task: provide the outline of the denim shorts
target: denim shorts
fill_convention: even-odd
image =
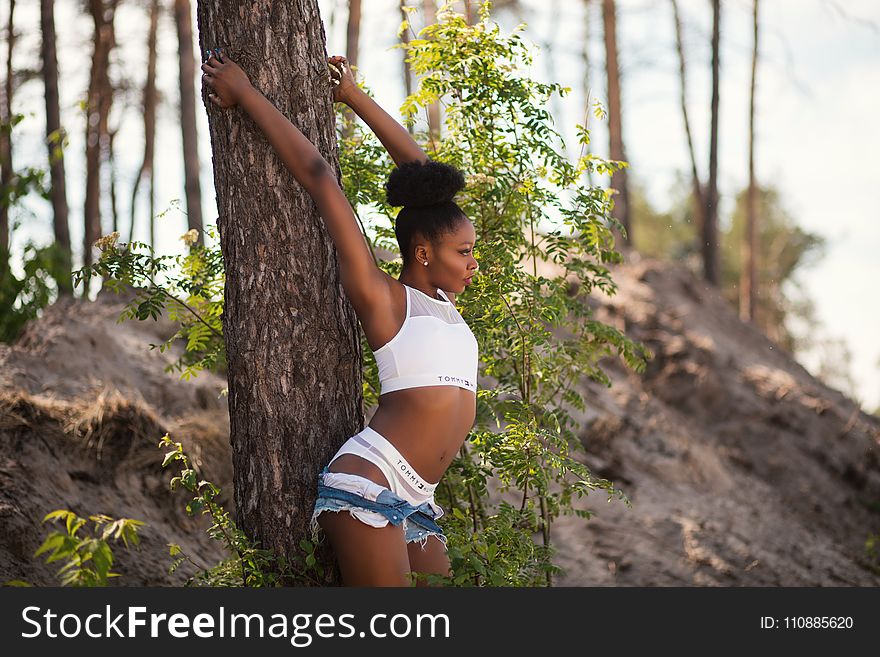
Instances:
[[[395,526],[403,525],[406,544],[419,541],[423,550],[429,536],[434,535],[446,545],[447,539],[442,529],[435,521],[444,513],[440,507],[428,501],[416,506],[396,494],[389,489],[366,478],[345,473],[329,473],[328,466],[324,466],[318,477],[318,493],[311,520],[312,540],[318,543],[318,530],[317,517],[321,512],[328,511],[334,512],[347,511],[354,517],[371,526],[377,527],[386,526],[389,522]],[[327,473],[334,475],[345,475],[341,479],[345,479],[347,483],[334,486],[324,485],[324,477]]]

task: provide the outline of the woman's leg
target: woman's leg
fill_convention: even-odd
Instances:
[[[355,518],[346,510],[336,512],[326,511],[317,516],[317,521],[329,539],[340,568],[343,582],[346,586],[388,586],[409,587],[411,569],[402,526],[389,523],[383,527],[372,527]]]
[[[410,567],[402,525],[396,526],[389,522],[385,527],[373,527],[355,518],[347,510],[336,512],[322,512],[316,520],[328,537],[339,565],[343,581],[346,586],[410,586]],[[379,468],[365,459],[353,454],[343,454],[330,463],[328,471],[359,475],[387,488],[389,483]]]
[[[407,548],[410,566],[413,573],[433,573],[447,576],[451,575],[450,563],[445,545],[436,535],[428,535],[424,550],[418,541],[414,541],[407,544]],[[417,578],[416,587],[423,587],[428,585],[423,578]]]

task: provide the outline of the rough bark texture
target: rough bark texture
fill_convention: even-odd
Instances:
[[[335,249],[313,201],[281,163],[258,128],[239,107],[224,111],[208,104],[221,245],[226,267],[225,309],[223,319],[228,362],[230,425],[237,517],[244,532],[278,555],[298,553],[298,542],[306,534],[316,494],[317,474],[344,441],[363,427],[361,353],[356,316],[341,287]],[[324,32],[316,1],[259,0],[243,6],[235,0],[198,2],[200,51],[219,46],[244,68],[254,85],[315,144],[334,170],[339,171]],[[332,564],[326,540],[322,545],[325,561]]]
[[[72,282],[69,274],[72,264],[65,171],[62,146],[64,137],[60,120],[60,109],[58,85],[58,70],[56,50],[56,36],[54,14],[54,0],[41,0],[41,43],[42,73],[45,90],[46,122],[46,131],[49,154],[51,185],[51,199],[53,210],[53,222],[55,242],[59,246],[65,260],[63,271],[68,273],[58,281],[60,295],[72,295]]]
[[[745,237],[742,244],[742,256],[740,286],[740,317],[745,320],[755,319],[757,292],[757,267],[756,262],[758,249],[757,238],[757,201],[754,162],[755,93],[758,56],[758,17],[759,5],[758,0],[753,1],[753,46],[750,93],[749,126],[749,181]]]
[[[15,37],[14,32],[14,18],[15,0],[10,0],[8,20],[6,32],[7,44],[5,80],[2,90],[3,97],[0,101],[0,121],[7,123],[11,121],[12,115],[11,107],[13,91],[12,76],[13,72],[12,61]],[[12,155],[10,134],[3,129],[0,133],[0,187],[5,190],[12,182]],[[4,258],[1,264],[4,268],[8,257],[9,245],[9,231],[8,208],[5,204],[0,204],[0,257]]]
[[[92,244],[101,234],[100,194],[101,190],[100,174],[101,152],[101,139],[108,134],[108,120],[112,97],[112,89],[109,83],[109,54],[114,44],[114,32],[113,25],[117,0],[89,0],[89,8],[94,24],[94,47],[87,102],[86,141],[86,184],[84,208],[84,223],[83,266],[92,264]],[[87,279],[84,283],[84,296],[88,296],[89,284]]]
[[[196,122],[194,81],[195,71],[195,62],[193,48],[192,17],[192,6],[190,0],[174,0],[174,14],[179,46],[179,69],[180,115],[184,162],[186,207],[188,228],[199,230],[199,242],[203,243],[203,223],[201,205],[201,193],[199,173],[200,169]]]
[[[626,160],[622,131],[620,76],[616,35],[616,9],[614,0],[602,0],[608,94],[609,148],[609,157],[613,160]],[[619,192],[614,196],[615,204],[612,214],[626,229],[626,243],[632,243],[632,228],[630,217],[626,169],[614,172],[611,178],[611,187]]]
[[[717,225],[717,205],[718,201],[717,178],[718,148],[718,125],[720,74],[720,0],[713,0],[712,69],[711,122],[708,189],[704,200],[706,204],[702,234],[704,276],[707,281],[717,286],[720,279],[720,270]]]

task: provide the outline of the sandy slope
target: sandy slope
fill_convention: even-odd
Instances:
[[[584,380],[582,387],[589,411],[580,415],[584,462],[627,494],[633,507],[595,493],[577,503],[595,514],[591,520],[561,517],[551,531],[565,575],[556,579],[556,585],[826,585],[880,585],[880,570],[864,557],[864,544],[869,532],[880,532],[880,420],[860,412],[850,400],[821,384],[753,327],[741,323],[726,302],[680,267],[641,259],[633,254],[613,272],[620,291],[611,298],[594,293],[596,316],[646,343],[657,356],[641,376],[610,360],[604,366],[614,382],[612,389]],[[169,576],[166,543],[176,541],[203,564],[215,564],[224,554],[203,535],[207,522],[190,520],[183,510],[187,496],[167,492],[168,472],[161,472],[158,438],[167,430],[196,456],[201,476],[221,485],[231,511],[231,469],[223,378],[208,373],[187,384],[162,369],[173,357],[147,349],[172,330],[166,322],[115,322],[123,306],[118,296],[102,292],[97,302],[66,301],[48,309],[15,346],[0,349],[0,581],[22,577],[36,584],[55,584],[55,567],[31,556],[48,530],[38,521],[54,508],[138,518],[148,523],[139,555],[117,549],[119,584],[178,584],[192,569]]]

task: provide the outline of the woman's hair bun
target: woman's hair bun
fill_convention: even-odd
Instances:
[[[465,182],[462,171],[451,165],[429,159],[423,163],[419,161],[407,162],[395,167],[390,174],[385,186],[387,203],[392,206],[421,207],[451,201],[457,192],[464,188]]]

